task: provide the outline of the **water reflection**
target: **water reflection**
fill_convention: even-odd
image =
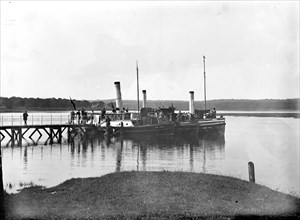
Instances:
[[[4,148],[4,155],[11,155],[9,158],[4,156],[4,167],[5,181],[9,187],[5,190],[12,192],[18,189],[21,182],[27,182],[48,187],[56,185],[70,178],[100,176],[108,173],[134,170],[139,171],[159,171],[166,170],[171,171],[206,172],[208,168],[207,165],[207,160],[223,159],[225,154],[224,149],[225,144],[224,137],[219,138],[203,137],[199,138],[171,137],[163,138],[138,136],[140,137],[122,138],[111,138],[97,137],[93,139],[84,139],[74,138],[60,144],[55,144],[47,145],[41,144],[16,147],[10,147]],[[23,162],[17,164],[18,159]],[[30,158],[27,154],[31,151]],[[19,151],[19,154],[13,153]]]
[[[140,164],[143,171],[152,170],[152,168],[156,167],[164,170],[173,169],[177,162],[177,161],[182,163],[178,168],[185,171],[196,172],[206,172],[206,162],[207,158],[210,160],[215,160],[216,158],[220,160],[225,159],[225,141],[224,136],[206,136],[198,138],[198,137],[153,137],[145,136],[147,137],[138,136],[140,137],[135,137],[120,139],[121,147],[118,153],[118,171],[120,171],[120,164],[123,146],[124,141],[125,142],[134,148],[137,147],[137,166],[136,170],[140,170]],[[201,170],[197,167],[200,161],[202,162]],[[158,163],[159,168],[154,162]],[[165,162],[164,165],[160,162]]]
[[[27,170],[28,159],[27,156],[27,146],[25,146],[24,151],[23,162],[24,160],[24,170]]]

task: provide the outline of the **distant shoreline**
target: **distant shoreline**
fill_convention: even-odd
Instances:
[[[300,118],[300,112],[265,112],[265,113],[260,111],[260,112],[243,112],[235,113],[237,112],[228,113],[224,113],[221,115],[225,116],[235,116],[240,117],[238,116],[251,117],[276,117],[293,118]],[[222,114],[218,114],[220,115]]]
[[[230,116],[241,117],[239,116],[246,117],[273,117],[294,118],[300,118],[300,111],[288,111],[281,110],[257,111],[246,111],[238,110],[234,111],[230,110],[219,110],[217,115],[220,116]],[[54,112],[52,113],[67,112],[65,113],[72,111],[70,110],[63,109],[59,109],[55,108],[57,109],[29,109],[26,111],[34,113],[40,112],[44,113],[49,112],[49,113]],[[3,113],[22,113],[26,110],[24,109],[12,109],[3,111],[3,109],[0,109],[0,114]],[[96,112],[101,111],[101,109],[92,109]]]

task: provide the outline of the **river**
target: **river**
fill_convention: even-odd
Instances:
[[[23,146],[6,146],[2,140],[2,148],[3,178],[5,190],[10,193],[14,193],[27,186],[38,185],[49,187],[57,185],[68,179],[82,177],[95,177],[114,172],[127,171],[174,171],[201,172],[231,176],[248,181],[248,162],[252,161],[255,166],[255,174],[257,183],[285,193],[300,197],[299,187],[299,118],[226,116],[225,137],[186,138],[178,137],[163,139],[144,138],[136,139],[123,139],[117,138],[107,139],[99,137],[93,140],[82,140],[76,139],[72,142],[67,142],[66,133],[61,144],[45,144],[42,139],[38,143],[28,140],[23,142]],[[66,118],[66,112],[62,117],[57,114],[51,115],[51,120],[55,118],[60,122]],[[49,113],[42,113],[43,117],[39,117],[41,122],[50,118]]]

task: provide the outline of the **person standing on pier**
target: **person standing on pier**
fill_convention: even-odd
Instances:
[[[90,122],[91,120],[90,124],[94,124],[94,111],[92,109],[92,112],[90,116]]]
[[[109,116],[107,116],[106,119],[106,127],[109,128],[110,126],[110,122],[111,120]]]
[[[74,124],[75,117],[75,113],[72,109],[71,114],[71,124]]]
[[[105,119],[106,110],[104,106],[101,111],[101,119]]]
[[[28,114],[26,110],[23,114],[23,116],[24,124],[27,125],[27,122]]]
[[[81,116],[80,110],[79,109],[76,113],[77,119],[77,124],[80,124]]]

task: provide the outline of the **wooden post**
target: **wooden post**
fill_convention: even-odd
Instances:
[[[58,127],[58,133],[59,139],[58,137],[58,142],[61,143],[62,137],[62,132],[61,127]]]
[[[22,128],[19,128],[18,131],[18,145],[21,146],[22,146]]]
[[[121,128],[120,133],[122,137],[123,134],[123,128],[124,126],[122,121],[121,123]]]
[[[249,177],[249,181],[255,183],[255,176],[254,163],[250,161],[249,163],[248,161],[248,167]]]
[[[1,145],[1,139],[0,142],[0,219],[5,219],[5,211],[4,200],[5,202],[4,197],[4,190],[3,183],[2,166],[2,154],[1,150],[2,152]]]
[[[54,129],[50,128],[50,143],[52,146],[53,142],[53,140],[54,136],[53,138],[54,134],[53,130]]]
[[[70,137],[70,127],[67,128],[67,134],[69,140]]]
[[[16,145],[15,144],[15,132],[13,128],[11,128],[11,136],[12,146]]]
[[[71,140],[71,130],[69,126],[67,129],[67,137],[69,143]]]

